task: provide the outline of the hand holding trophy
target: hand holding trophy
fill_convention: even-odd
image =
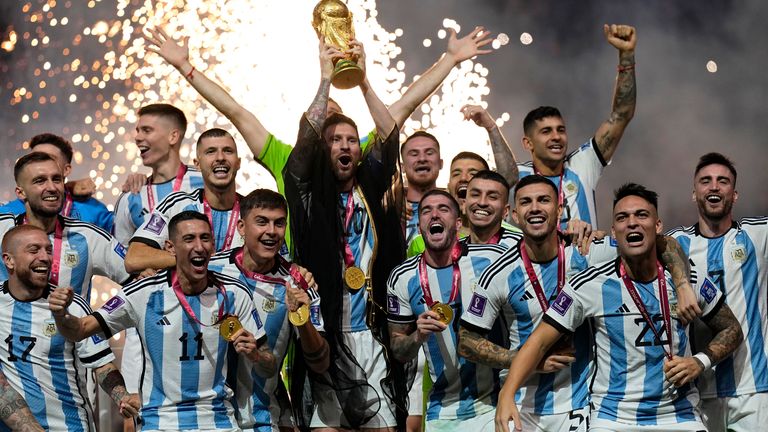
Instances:
[[[350,41],[354,40],[354,32],[351,13],[345,4],[340,0],[322,0],[314,7],[312,24],[319,38],[327,45],[335,48],[342,52],[347,52],[350,47]],[[364,80],[364,71],[358,65],[352,55],[348,54],[344,58],[336,59],[331,81],[334,87],[341,89],[348,89],[359,85]]]

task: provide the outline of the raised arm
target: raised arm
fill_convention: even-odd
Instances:
[[[316,95],[306,113],[306,116],[312,126],[319,134],[326,117],[331,82],[331,78],[333,73],[333,60],[344,57],[344,53],[332,46],[326,45],[322,39],[319,43],[321,80]]]
[[[55,320],[57,329],[66,340],[76,342],[101,332],[102,330],[97,320],[92,314],[81,318],[69,314],[67,309],[73,300],[74,294],[72,288],[66,287],[58,287],[48,296],[49,307]]]
[[[482,106],[476,105],[465,105],[461,110],[465,120],[472,120],[479,126],[484,128],[488,133],[494,157],[497,172],[505,178],[512,188],[517,183],[519,175],[516,159],[510,147],[493,118]]]
[[[378,135],[384,139],[389,136],[395,126],[395,122],[389,110],[378,97],[372,88],[366,74],[363,82],[361,83],[360,88],[375,124]],[[357,39],[350,42],[350,48],[349,52],[353,57],[357,59],[358,66],[366,73],[366,59],[363,46]]]
[[[483,27],[477,27],[464,38],[458,39],[455,30],[449,30],[448,45],[446,51],[434,65],[422,74],[420,78],[411,84],[403,96],[396,102],[389,107],[389,111],[397,125],[402,128],[405,122],[421,103],[435,91],[455,66],[466,60],[476,56],[491,53],[491,49],[482,49],[493,41]]]
[[[635,60],[634,56],[637,39],[635,28],[627,25],[604,25],[604,31],[605,37],[611,45],[618,49],[619,55],[618,72],[615,85],[611,114],[607,120],[600,125],[595,134],[595,139],[598,149],[606,162],[611,159],[616,149],[624,131],[634,114],[636,102]]]
[[[26,402],[17,391],[13,389],[2,371],[0,371],[0,419],[12,432],[43,432],[44,430],[31,412]]]
[[[158,54],[169,64],[175,67],[199,93],[206,100],[231,121],[241,134],[256,158],[261,154],[269,133],[256,116],[247,110],[241,105],[223,88],[194,67],[189,60],[188,37],[184,37],[183,44],[173,40],[162,28],[148,28],[144,39],[150,44],[146,49]],[[204,60],[199,59],[198,64]]]

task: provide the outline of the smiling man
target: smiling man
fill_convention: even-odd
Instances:
[[[500,402],[496,417],[496,431],[508,431],[511,419],[518,431],[524,423],[516,405],[515,394],[547,353],[563,335],[572,335],[585,321],[590,320],[594,329],[595,371],[591,387],[592,410],[589,423],[590,431],[704,431],[698,408],[699,396],[693,382],[704,370],[728,357],[741,342],[743,336],[738,322],[723,300],[722,294],[709,278],[699,278],[694,291],[703,313],[702,319],[715,334],[711,342],[699,353],[692,355],[685,327],[679,319],[675,286],[657,258],[656,239],[663,226],[657,214],[657,194],[631,182],[619,188],[615,194],[612,233],[616,239],[619,252],[618,258],[583,271],[571,278],[550,306],[541,321],[509,365],[509,374],[499,397]]]
[[[175,266],[175,258],[162,248],[168,237],[168,223],[172,217],[182,211],[191,210],[204,214],[213,228],[215,250],[219,251],[242,245],[242,237],[237,230],[237,222],[240,218],[240,196],[236,191],[236,176],[240,166],[236,143],[231,135],[222,129],[214,128],[201,133],[197,143],[195,164],[203,176],[203,188],[188,192],[177,192],[169,195],[159,204],[146,221],[136,232],[131,239],[125,261],[126,269],[131,272],[140,272],[146,269],[161,269]]]
[[[737,173],[732,161],[720,153],[707,153],[700,158],[694,173],[693,198],[698,210],[698,223],[689,227],[678,228],[669,233],[678,240],[697,268],[716,282],[746,335],[744,343],[735,351],[732,357],[703,374],[698,383],[702,399],[703,418],[710,432],[727,431],[754,431],[765,428],[768,412],[768,345],[765,338],[768,333],[768,313],[764,307],[768,299],[768,217],[749,217],[735,222],[732,211],[738,196],[736,188]],[[694,346],[707,342],[708,338],[697,331]]]

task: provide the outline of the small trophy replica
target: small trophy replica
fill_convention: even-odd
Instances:
[[[354,39],[354,32],[351,13],[345,3],[340,0],[322,0],[314,7],[312,24],[319,38],[324,39],[325,43],[335,47],[341,51],[346,51],[349,47],[349,41]],[[364,80],[364,74],[361,68],[350,58],[344,58],[336,61],[331,81],[334,87],[341,89],[348,89],[359,85]]]

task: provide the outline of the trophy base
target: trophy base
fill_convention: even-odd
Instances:
[[[364,78],[364,74],[361,68],[353,61],[346,59],[341,59],[336,63],[331,81],[333,86],[339,89],[349,89],[357,86],[361,84]]]

